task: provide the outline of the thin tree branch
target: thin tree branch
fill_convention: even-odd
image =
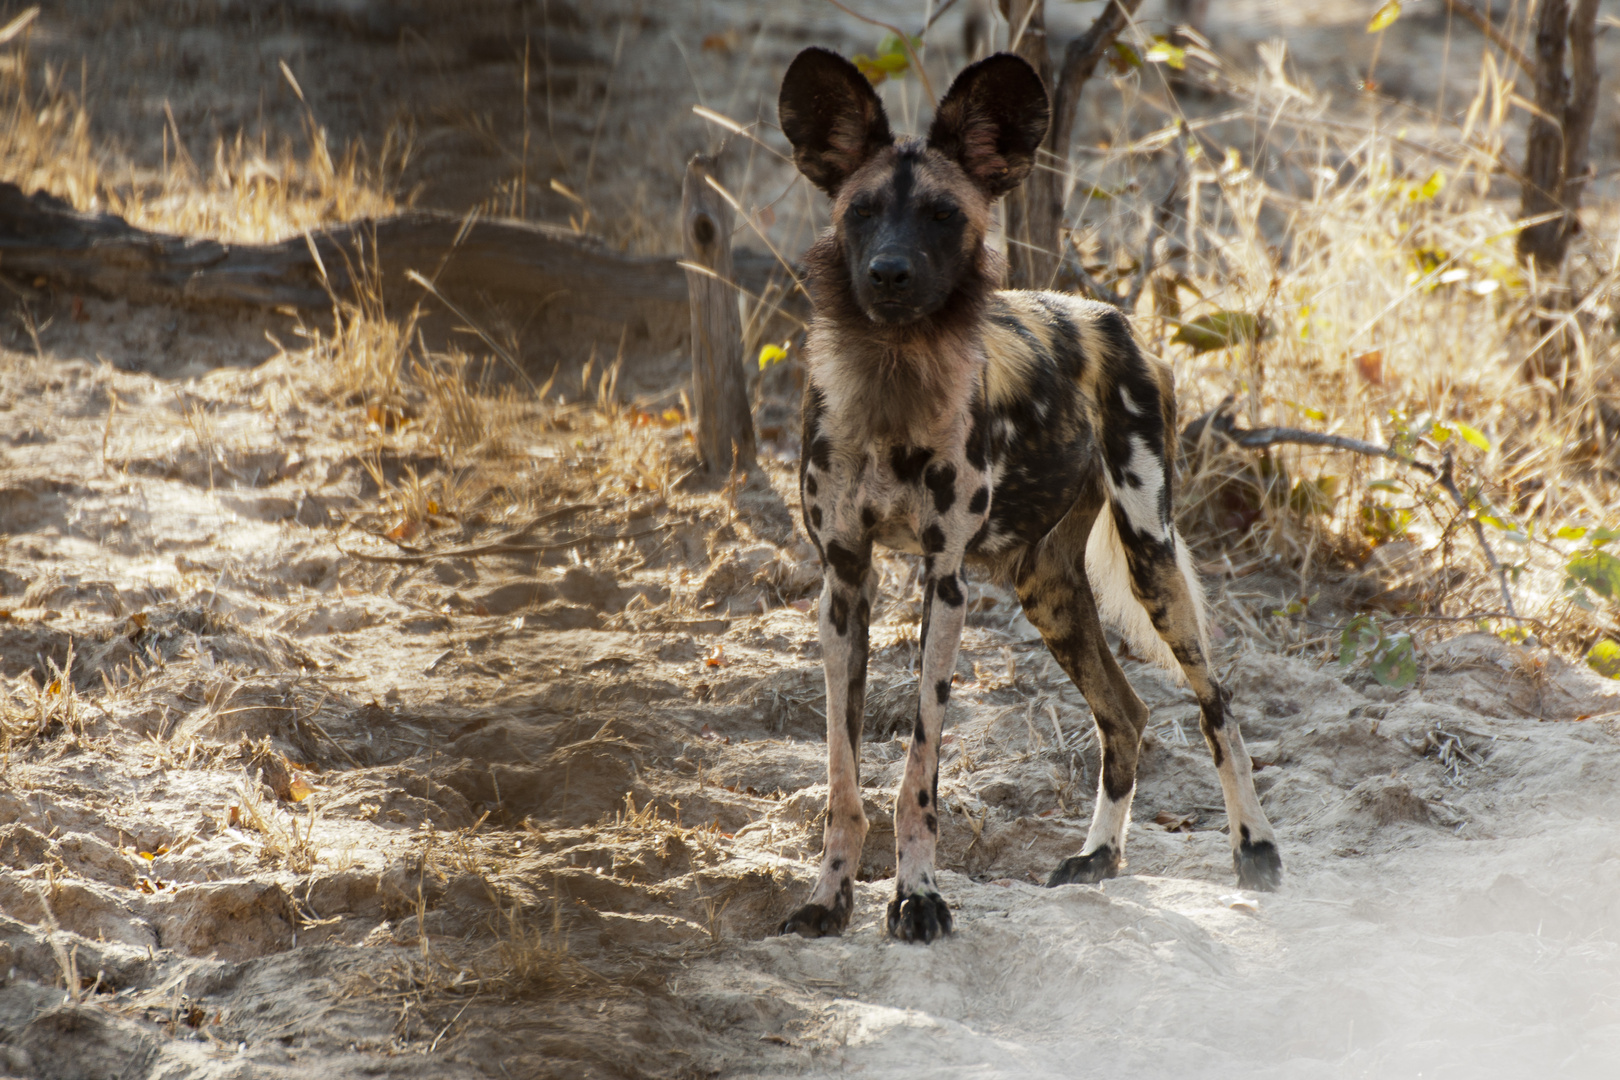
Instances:
[[[938,107],[938,99],[919,58],[911,44],[909,36],[896,26],[861,14],[853,10],[838,0],[826,0],[831,4],[847,14],[861,21],[887,30],[896,35],[909,57],[912,69],[917,73],[919,79],[933,106]]]
[[[1067,162],[1070,139],[1083,86],[1141,4],[1141,0],[1112,0],[1086,31],[1066,46],[1058,76],[1054,103],[1051,151],[1059,161]]]
[[[1524,52],[1515,45],[1507,35],[1497,28],[1486,13],[1473,6],[1468,0],[1445,0],[1448,8],[1471,22],[1491,43],[1495,45],[1527,75],[1534,77],[1534,66]]]
[[[1482,525],[1476,516],[1470,515],[1469,520],[1473,532],[1483,552],[1488,565],[1497,576],[1504,605],[1509,615],[1515,615],[1515,610],[1507,581],[1506,571],[1500,564],[1486,539]],[[1469,509],[1468,502],[1457,487],[1453,477],[1453,459],[1449,448],[1444,454],[1438,482],[1451,497],[1455,504],[1466,514]]]
[[[1259,448],[1282,444],[1308,445],[1342,450],[1396,461],[1425,473],[1444,490],[1461,512],[1469,516],[1469,523],[1489,567],[1497,577],[1507,617],[1517,618],[1504,567],[1500,564],[1487,540],[1481,523],[1476,516],[1469,513],[1472,507],[1455,482],[1453,474],[1453,458],[1449,449],[1444,452],[1439,469],[1399,453],[1391,446],[1387,447],[1347,437],[1285,427],[1242,429],[1235,426],[1230,411],[1236,396],[1228,395],[1212,410],[1189,423],[1180,436],[1184,447],[1196,446],[1208,431],[1213,431],[1244,448]]]

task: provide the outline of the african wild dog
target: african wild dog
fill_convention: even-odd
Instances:
[[[897,882],[886,925],[900,939],[926,942],[951,931],[951,913],[935,882],[940,738],[964,617],[963,566],[972,564],[1012,583],[1028,617],[1092,707],[1103,761],[1094,817],[1083,848],[1053,871],[1049,885],[1112,878],[1121,864],[1141,737],[1149,716],[1105,642],[1099,615],[1120,627],[1136,649],[1183,673],[1202,706],[1201,726],[1222,782],[1239,882],[1273,889],[1282,873],[1273,830],[1258,803],[1241,734],[1209,664],[1200,589],[1171,517],[1173,394],[1169,369],[1139,353],[1123,315],[1110,307],[1051,292],[997,291],[1001,264],[986,242],[992,203],[1028,176],[1049,118],[1042,81],[1021,58],[999,53],[964,69],[941,102],[926,139],[895,139],[874,89],[854,66],[830,50],[801,51],[785,75],[778,111],[798,169],[833,198],[833,223],[804,257],[814,314],[808,338],[801,477],[803,521],[825,567],[819,619],[827,688],[829,796],[819,877],[807,902],[780,927],[809,937],[836,934],[848,923],[866,826],[858,779],[870,613],[875,594],[873,542],[924,556],[920,705],[896,805]]]

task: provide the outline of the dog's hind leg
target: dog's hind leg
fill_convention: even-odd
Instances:
[[[1281,883],[1281,862],[1273,828],[1260,805],[1253,781],[1251,761],[1230,705],[1230,693],[1217,680],[1210,665],[1196,583],[1185,547],[1172,529],[1166,541],[1155,542],[1127,533],[1120,519],[1125,512],[1116,508],[1114,513],[1128,564],[1132,591],[1186,677],[1201,706],[1200,726],[1220,778],[1230,828],[1234,866],[1241,886],[1270,891]]]
[[[829,789],[824,828],[823,854],[817,881],[807,903],[791,913],[778,932],[813,937],[837,935],[846,927],[854,906],[853,885],[868,827],[862,804],[858,768],[864,713],[870,617],[876,579],[871,567],[871,542],[868,537],[858,552],[834,542],[829,542],[819,618],[826,681],[828,776]]]
[[[1111,518],[1098,524],[1098,536],[1089,542],[1092,569],[1106,609],[1129,630],[1144,612],[1170,656],[1144,633],[1134,634],[1163,661],[1180,666],[1201,706],[1201,728],[1218,772],[1227,809],[1235,869],[1241,886],[1269,890],[1281,883],[1281,864],[1274,831],[1262,810],[1253,783],[1251,762],[1229,705],[1230,695],[1215,679],[1207,649],[1201,594],[1189,555],[1171,521],[1171,472],[1166,443],[1175,437],[1173,398],[1167,374],[1154,380],[1132,346],[1120,350],[1125,359],[1117,385],[1102,396],[1105,462]],[[1128,577],[1136,604],[1122,594],[1120,577]],[[1121,575],[1116,555],[1122,554],[1128,572]]]
[[[1063,861],[1051,875],[1047,884],[1091,883],[1115,876],[1123,860],[1126,833],[1135,784],[1141,737],[1149,712],[1126,679],[1107,643],[1083,564],[1086,540],[1102,505],[1101,494],[1094,492],[1083,498],[1051,533],[1027,551],[1015,570],[1015,588],[1029,620],[1040,631],[1050,651],[1088,701],[1096,723],[1101,751],[1101,773],[1092,824],[1080,853]]]

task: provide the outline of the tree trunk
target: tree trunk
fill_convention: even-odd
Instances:
[[[1035,167],[1023,185],[1006,196],[1004,214],[1010,282],[1013,288],[1036,289],[1048,288],[1055,276],[1060,259],[1060,235],[1062,208],[1063,178],[1043,152],[1052,149],[1054,130],[1050,126],[1036,157]],[[1003,8],[1008,19],[1013,51],[1031,64],[1050,93],[1053,82],[1044,17],[1045,0],[1004,0]]]
[[[1578,228],[1579,199],[1586,179],[1589,140],[1596,109],[1599,74],[1595,60],[1594,34],[1598,0],[1576,0],[1572,14],[1567,0],[1540,0],[1536,12],[1534,56],[1535,112],[1529,121],[1520,217],[1558,215],[1521,230],[1516,249],[1522,261],[1533,262],[1541,273],[1554,273],[1563,263],[1570,239]],[[1571,51],[1572,73],[1565,74],[1566,40]]]
[[[742,363],[742,337],[737,295],[734,286],[731,244],[734,216],[731,206],[706,180],[716,172],[713,158],[696,154],[689,162],[683,183],[682,227],[686,260],[710,271],[686,270],[690,307],[696,441],[700,457],[711,474],[751,468],[755,463],[755,440]]]
[[[1069,148],[1083,87],[1138,7],[1142,0],[1114,0],[1105,7],[1085,33],[1068,44],[1054,82],[1047,47],[1042,0],[1003,0],[1002,10],[1008,17],[1012,34],[1017,35],[1026,13],[1030,15],[1017,51],[1034,65],[1053,95],[1052,119],[1034,170],[1022,188],[1007,197],[1005,214],[1010,283],[1013,288],[1050,288],[1055,281],[1066,243],[1063,227]],[[1039,34],[1031,39],[1031,28],[1039,24]]]

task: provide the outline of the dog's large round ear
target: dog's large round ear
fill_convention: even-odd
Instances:
[[[938,108],[928,135],[928,145],[958,162],[971,179],[995,197],[1005,194],[1024,180],[1033,169],[1036,151],[1045,135],[1050,120],[1050,106],[1045,88],[1035,70],[1023,59],[1011,53],[998,53],[969,66],[958,76]]]
[[[886,114],[870,82],[854,65],[833,51],[808,47],[795,58],[784,77],[779,99],[779,118],[783,129],[793,147],[795,164],[805,176],[830,195],[873,155],[893,142]]]

